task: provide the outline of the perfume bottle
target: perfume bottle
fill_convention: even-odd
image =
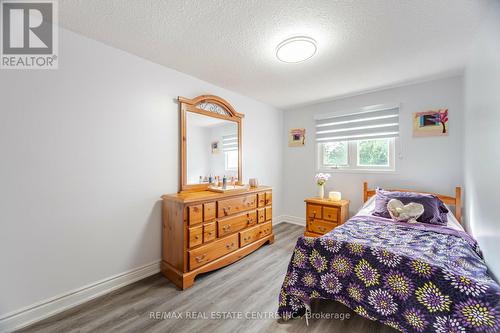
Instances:
[[[227,188],[227,179],[225,175],[224,175],[222,183],[222,188],[225,189]]]
[[[210,174],[208,179],[208,183],[211,185],[213,181],[212,175]]]

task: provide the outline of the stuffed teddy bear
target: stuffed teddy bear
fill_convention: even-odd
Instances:
[[[400,222],[416,223],[418,218],[424,213],[424,207],[422,204],[411,202],[405,206],[400,200],[392,199],[388,202],[387,207],[388,211],[393,220]]]

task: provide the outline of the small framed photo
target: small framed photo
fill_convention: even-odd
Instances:
[[[219,141],[215,141],[217,142],[212,142],[211,145],[212,154],[218,154],[219,152]]]
[[[289,135],[288,146],[291,147],[300,147],[305,145],[305,129],[303,128],[295,128],[289,130]]]
[[[448,109],[438,109],[434,110],[429,110],[422,112],[418,112],[413,114],[413,136],[416,137],[444,136],[447,136],[449,132],[448,117]]]

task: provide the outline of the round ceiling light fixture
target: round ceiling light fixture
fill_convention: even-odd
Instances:
[[[298,63],[309,59],[316,54],[317,50],[317,44],[315,40],[309,37],[303,36],[298,36],[290,38],[283,41],[277,46],[276,51],[276,56],[280,61],[288,63]]]

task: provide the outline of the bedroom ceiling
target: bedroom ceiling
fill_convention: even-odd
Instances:
[[[325,1],[301,0],[241,0],[237,1],[215,0],[152,0],[148,1],[126,0],[60,0],[59,5],[59,20],[63,27],[152,61],[278,107],[285,109],[294,106],[399,84],[458,73],[463,69],[471,42],[490,5],[496,0],[365,0]],[[304,62],[295,64],[284,63],[276,59],[276,46],[285,39],[295,35],[305,35],[317,40],[318,51],[314,57]]]

